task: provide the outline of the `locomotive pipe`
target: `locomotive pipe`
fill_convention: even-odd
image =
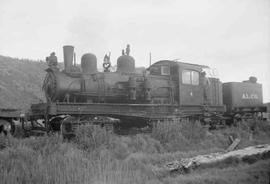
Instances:
[[[130,77],[128,82],[129,88],[129,96],[130,100],[136,100],[136,81],[135,77]]]
[[[63,46],[64,60],[64,68],[66,72],[70,72],[73,64],[74,51],[74,47],[69,45],[65,45],[67,46]]]

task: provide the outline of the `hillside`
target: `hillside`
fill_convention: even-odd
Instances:
[[[18,59],[4,56],[0,56],[0,104],[1,108],[14,108],[27,109],[31,103],[36,103],[41,100],[45,100],[44,96],[41,89],[43,79],[45,75],[45,70],[48,65],[44,62],[33,61],[25,59]]]

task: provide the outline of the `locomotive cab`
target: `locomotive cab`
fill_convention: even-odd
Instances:
[[[212,69],[207,66],[187,63],[167,60],[163,60],[156,63],[149,67],[150,74],[156,77],[158,76],[161,78],[167,79],[172,82],[171,86],[174,86],[174,90],[172,90],[174,101],[181,106],[196,106],[207,105],[222,106],[222,92],[221,83],[215,74],[213,75]]]

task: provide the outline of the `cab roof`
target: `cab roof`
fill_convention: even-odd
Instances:
[[[166,65],[171,65],[186,66],[200,68],[209,68],[208,66],[204,65],[195,64],[183,62],[181,62],[173,60],[161,60],[159,61],[158,61],[151,65],[148,69],[152,67],[153,66]]]

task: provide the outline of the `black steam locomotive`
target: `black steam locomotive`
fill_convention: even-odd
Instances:
[[[49,66],[44,82],[43,87],[47,101],[46,103],[36,104],[32,105],[30,111],[22,121],[23,125],[30,121],[34,127],[41,129],[41,126],[36,126],[41,119],[44,125],[43,130],[61,130],[64,135],[72,134],[78,125],[88,123],[100,124],[101,126],[126,127],[142,127],[151,126],[151,123],[160,120],[172,119],[176,118],[185,119],[199,120],[205,123],[219,123],[231,119],[239,119],[266,111],[266,107],[262,105],[262,85],[257,83],[256,78],[251,77],[249,81],[241,82],[221,83],[219,79],[214,74],[213,70],[207,66],[174,61],[170,60],[161,60],[151,65],[148,69],[141,73],[136,73],[135,62],[134,58],[130,54],[130,47],[128,47],[117,60],[117,66],[116,71],[111,71],[110,57],[106,55],[104,59],[104,71],[100,72],[97,69],[97,59],[95,55],[90,53],[84,54],[81,59],[81,63],[80,67],[76,66],[74,62],[74,46],[64,46],[64,68],[61,72],[57,66],[57,58],[53,52],[47,59]]]
[[[74,46],[64,46],[64,70],[61,71],[57,68],[55,55],[48,59],[49,65],[43,87],[47,99],[47,103],[32,105],[30,113],[28,117],[32,121],[43,117],[47,129],[52,129],[59,130],[62,125],[62,131],[67,133],[73,131],[76,126],[84,122],[88,122],[106,125],[116,124],[123,127],[142,126],[146,126],[151,121],[175,118],[183,118],[196,119],[206,122],[218,122],[226,120],[229,117],[240,119],[254,113],[266,111],[262,104],[262,86],[256,82],[256,78],[243,82],[221,83],[219,79],[215,76],[213,70],[207,66],[199,65],[168,60],[159,61],[150,66],[147,70],[142,73],[135,73],[135,60],[130,54],[130,50],[129,45],[127,48],[117,60],[117,68],[115,72],[110,72],[110,63],[108,55],[104,59],[104,71],[100,73],[97,69],[97,60],[96,56],[90,53],[82,55],[80,68],[74,65]]]

